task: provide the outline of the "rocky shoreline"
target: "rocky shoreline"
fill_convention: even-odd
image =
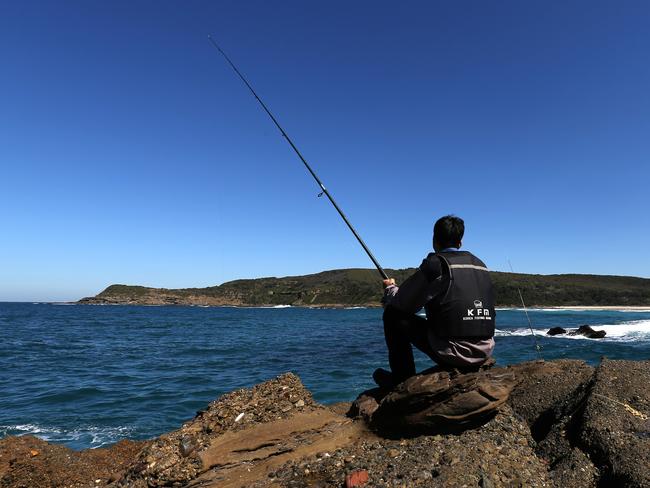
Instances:
[[[603,359],[596,368],[577,360],[563,360],[531,362],[490,370],[491,377],[475,373],[476,379],[509,378],[508,395],[494,394],[505,401],[494,402],[493,414],[457,433],[432,432],[385,436],[372,420],[373,413],[359,408],[363,395],[353,404],[319,405],[295,375],[289,373],[247,389],[237,390],[218,398],[177,430],[146,442],[123,441],[107,449],[75,451],[28,436],[6,438],[0,441],[0,488],[82,487],[232,487],[451,486],[506,487],[650,487],[650,388],[650,361],[623,361]],[[454,395],[479,389],[490,400],[491,390],[461,373],[450,378],[460,386]],[[447,373],[418,377],[412,382],[441,381],[451,376]],[[415,391],[400,384],[393,396]]]

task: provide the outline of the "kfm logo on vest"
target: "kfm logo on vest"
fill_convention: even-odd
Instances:
[[[483,304],[481,300],[474,300],[473,302],[474,308],[468,308],[466,314],[463,318],[463,320],[485,320],[490,319],[490,310],[487,308],[483,308]]]

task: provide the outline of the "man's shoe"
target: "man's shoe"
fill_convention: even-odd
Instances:
[[[377,368],[374,372],[372,376],[374,381],[379,387],[387,389],[392,389],[397,383],[394,378],[392,373],[388,370],[381,368]]]

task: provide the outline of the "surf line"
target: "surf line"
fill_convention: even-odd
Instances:
[[[535,349],[537,353],[539,359],[543,361],[544,360],[541,351],[541,347],[534,333],[532,322],[528,313],[528,310],[525,304],[521,289],[517,285],[517,290],[528,322],[532,337],[533,337],[535,345]],[[514,273],[512,265],[508,258],[508,262],[511,272]]]
[[[337,211],[375,266],[383,279],[388,279],[388,276],[372,253],[333,198],[322,182],[300,152],[288,135],[271,112],[257,94],[251,85],[227,55],[209,34],[208,39],[215,49],[220,53],[243,82],[248,88],[270,118],[299,158],[319,186],[322,191],[317,196],[326,195],[329,200]]]

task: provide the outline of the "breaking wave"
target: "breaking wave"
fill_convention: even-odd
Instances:
[[[533,328],[535,335],[556,339],[572,339],[589,340],[629,342],[643,340],[650,340],[650,320],[638,320],[614,324],[590,325],[595,330],[606,330],[606,337],[602,339],[588,339],[581,335],[571,336],[564,334],[552,336],[547,336],[547,333],[550,328]],[[523,328],[501,329],[496,329],[495,337],[521,336],[527,336],[531,334],[530,328]],[[578,328],[565,328],[568,333]]]
[[[544,308],[536,307],[528,307],[525,309],[522,307],[494,307],[498,311],[512,311],[545,312],[549,313],[560,312],[607,312],[607,311],[631,313],[650,313],[650,308],[637,308],[635,307],[627,308],[623,306],[619,308],[606,306],[607,307],[589,306],[582,307],[580,306],[572,306],[570,307],[548,307]]]
[[[87,446],[94,449],[110,445],[125,438],[133,437],[134,428],[126,426],[110,427],[90,426],[84,426],[71,429],[60,428],[28,423],[29,424],[4,425],[0,425],[0,438],[11,435],[15,436],[28,435],[32,435],[49,442],[61,442],[71,445],[78,444],[82,446]]]

